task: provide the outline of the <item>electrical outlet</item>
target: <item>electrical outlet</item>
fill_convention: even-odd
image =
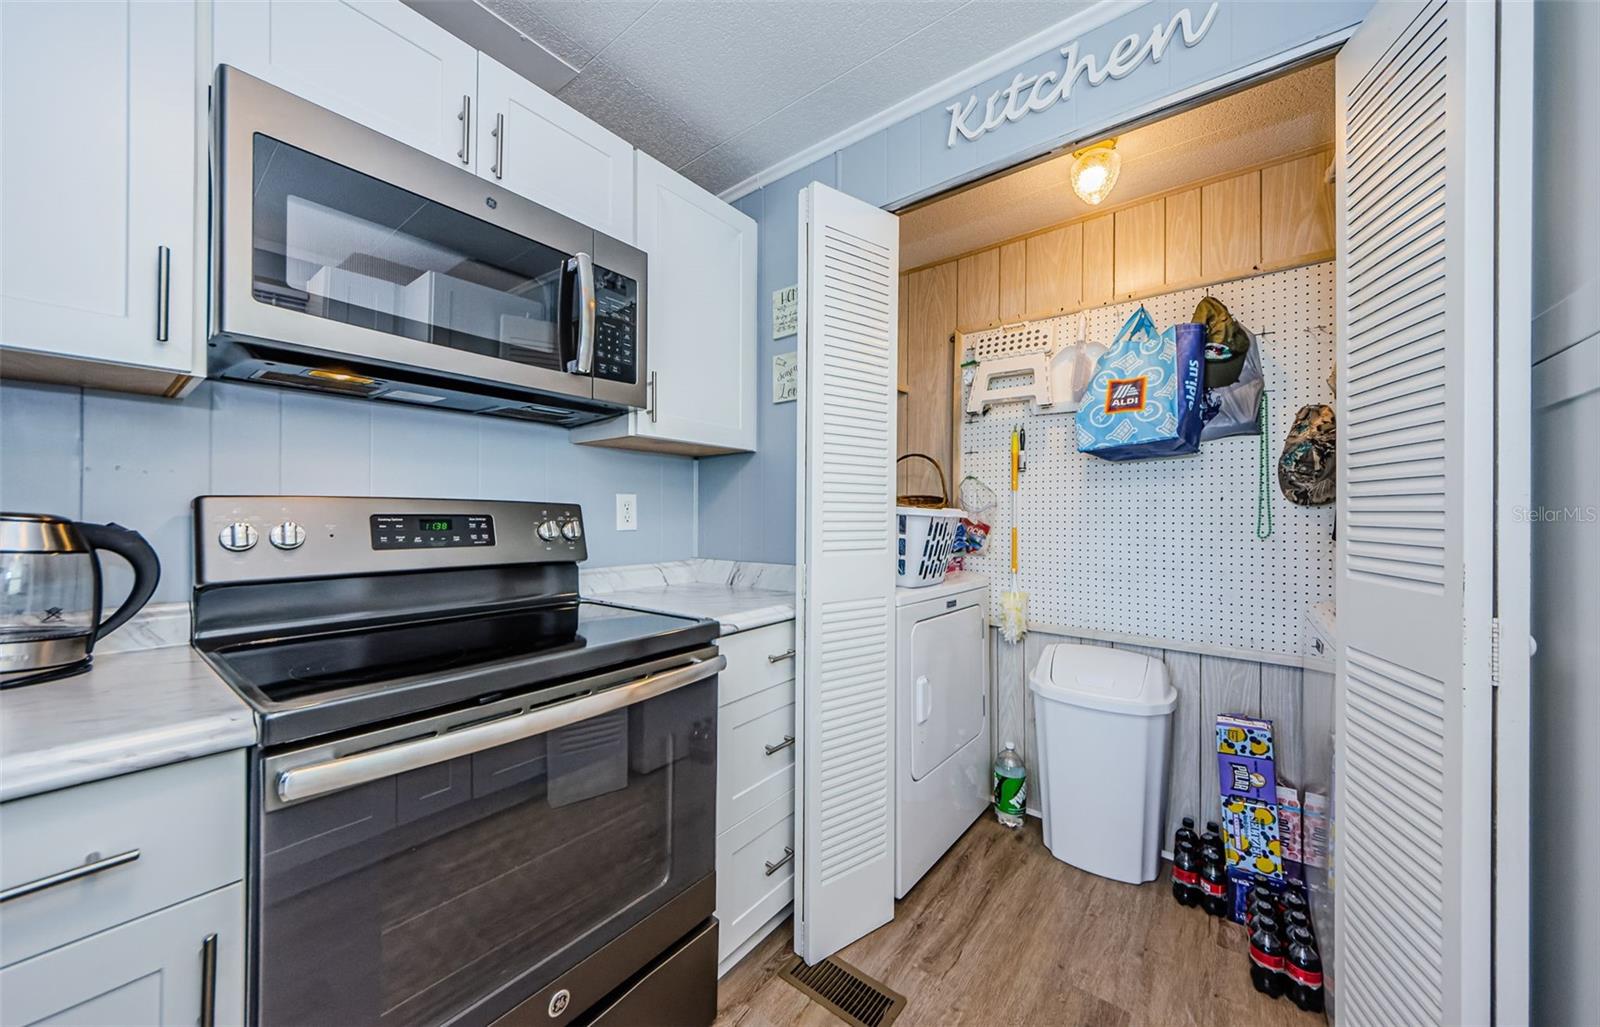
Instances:
[[[626,494],[618,493],[616,497],[616,531],[634,531],[638,529],[638,507],[636,494]]]

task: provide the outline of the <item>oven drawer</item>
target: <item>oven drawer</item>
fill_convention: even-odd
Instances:
[[[720,704],[727,705],[772,685],[795,679],[795,661],[793,655],[795,640],[793,620],[720,637],[717,641],[719,651],[727,658],[727,665],[720,678]]]
[[[596,1013],[589,1023],[593,1027],[652,1027],[662,1024],[680,1025],[684,1027],[708,1027],[715,1020],[717,1008],[717,981],[718,923],[712,920],[674,948],[660,962],[614,997]]]
[[[716,855],[717,879],[717,917],[720,923],[719,961],[740,947],[756,931],[793,900],[794,794],[792,790],[718,837]]]
[[[722,706],[718,712],[717,822],[719,832],[725,832],[793,788],[795,721],[793,682],[783,682]]]
[[[241,879],[245,870],[246,782],[242,750],[153,769],[10,802],[0,806],[0,837],[4,837],[4,860],[0,867],[0,891],[7,895],[0,907],[0,966],[9,964]]]

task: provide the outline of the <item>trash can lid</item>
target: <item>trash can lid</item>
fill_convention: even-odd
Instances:
[[[1176,690],[1170,685],[1164,662],[1130,651],[1098,646],[1062,643],[1046,647],[1029,678],[1029,689],[1042,698],[1087,708],[1138,716],[1156,716],[1172,712],[1177,700]]]

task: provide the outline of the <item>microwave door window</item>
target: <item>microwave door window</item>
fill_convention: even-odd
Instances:
[[[561,370],[561,299],[565,253],[297,148],[259,134],[254,138],[253,295],[257,301],[403,338],[552,370]]]

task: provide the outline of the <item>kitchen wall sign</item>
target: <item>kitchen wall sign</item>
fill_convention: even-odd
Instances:
[[[1018,72],[1007,87],[988,96],[980,120],[974,119],[980,99],[974,94],[945,108],[951,116],[946,148],[955,147],[961,138],[972,142],[1005,123],[1014,123],[1030,113],[1041,113],[1069,96],[1081,76],[1093,88],[1108,79],[1122,79],[1148,61],[1155,63],[1161,61],[1180,26],[1185,47],[1198,45],[1213,24],[1219,4],[1213,1],[1196,27],[1190,7],[1179,9],[1164,26],[1158,22],[1143,41],[1137,32],[1121,38],[1099,62],[1093,54],[1079,55],[1079,40],[1060,48],[1065,68],[1031,75]]]
[[[776,339],[797,334],[798,324],[798,289],[796,285],[776,290],[772,294],[772,322],[773,338]]]
[[[797,398],[798,378],[798,360],[796,351],[774,354],[772,367],[773,381],[773,404],[795,402]]]

